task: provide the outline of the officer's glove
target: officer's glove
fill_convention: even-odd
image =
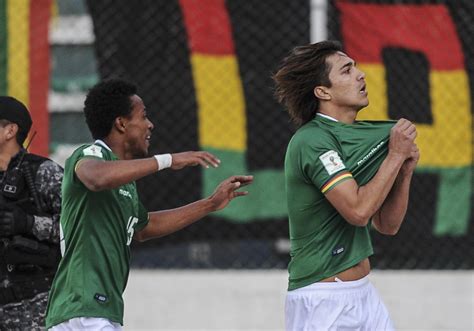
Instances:
[[[28,214],[21,209],[15,206],[0,206],[0,237],[7,237],[20,234],[24,234],[31,233],[34,221],[34,216]]]

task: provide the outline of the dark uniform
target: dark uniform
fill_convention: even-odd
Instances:
[[[21,209],[30,215],[34,215],[34,220],[30,233],[5,237],[0,236],[0,330],[40,330],[44,325],[44,318],[48,293],[60,257],[59,244],[59,220],[61,204],[61,183],[63,175],[63,170],[60,166],[48,159],[28,153],[22,149],[10,162],[7,172],[0,172],[1,184],[1,204]],[[15,169],[21,161],[19,169]],[[34,187],[32,191],[30,185]]]

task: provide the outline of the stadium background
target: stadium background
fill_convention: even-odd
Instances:
[[[136,81],[155,127],[150,153],[203,149],[213,151],[223,162],[218,170],[186,169],[178,172],[164,171],[138,182],[139,192],[146,206],[151,209],[173,208],[208,195],[219,181],[230,174],[247,173],[256,176],[248,198],[233,201],[231,207],[169,237],[133,246],[133,264],[134,268],[185,269],[285,269],[288,262],[288,237],[282,166],[286,145],[294,130],[287,115],[272,97],[271,74],[283,56],[294,46],[327,38],[341,40],[346,50],[366,73],[371,105],[360,114],[360,118],[388,119],[408,118],[417,124],[419,132],[418,142],[422,155],[412,186],[409,211],[400,233],[391,239],[372,233],[376,252],[371,261],[375,269],[404,270],[408,269],[453,270],[474,269],[473,153],[474,3],[468,0],[420,1],[228,0],[144,0],[140,2],[95,0],[0,0],[0,93],[16,96],[30,106],[37,133],[30,150],[51,157],[61,163],[77,145],[91,140],[81,112],[85,91],[100,79],[117,76]]]

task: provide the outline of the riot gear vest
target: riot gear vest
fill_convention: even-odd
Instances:
[[[31,234],[27,234],[4,237],[0,236],[0,304],[4,304],[34,297],[36,294],[48,291],[57,268],[60,258],[59,245],[41,241]],[[41,164],[49,159],[36,155],[27,153],[23,148],[19,153],[12,158],[6,171],[0,173],[1,182],[0,187],[0,204],[14,205],[31,215],[42,216],[49,216],[45,212],[42,200],[35,185],[35,178]]]

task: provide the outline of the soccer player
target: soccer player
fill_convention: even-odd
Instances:
[[[236,189],[252,182],[252,176],[233,176],[223,181],[211,196],[176,209],[147,212],[138,197],[135,180],[165,168],[180,169],[186,166],[200,165],[204,167],[218,166],[219,160],[208,152],[187,152],[146,157],[153,125],[148,118],[144,103],[138,95],[135,85],[118,78],[99,83],[90,90],[86,98],[84,110],[87,124],[96,143],[78,148],[66,162],[63,186],[63,207],[61,217],[61,226],[64,237],[62,243],[63,256],[51,290],[46,319],[46,327],[52,330],[120,330],[123,323],[123,302],[122,295],[128,279],[130,254],[129,246],[133,238],[140,241],[164,236],[184,228],[211,212],[224,208],[234,198],[248,193]]]
[[[371,227],[383,234],[395,235],[402,224],[407,208],[410,182],[419,157],[419,151],[414,141],[417,134],[415,126],[404,118],[396,122],[356,121],[357,113],[369,104],[364,72],[358,69],[354,60],[344,53],[340,44],[331,40],[297,47],[284,59],[274,77],[277,98],[287,109],[291,118],[300,126],[288,144],[285,160],[285,171],[291,247],[289,268],[289,282],[285,308],[286,330],[392,330],[393,326],[386,308],[368,278],[370,270],[369,257],[373,252],[369,231]]]

